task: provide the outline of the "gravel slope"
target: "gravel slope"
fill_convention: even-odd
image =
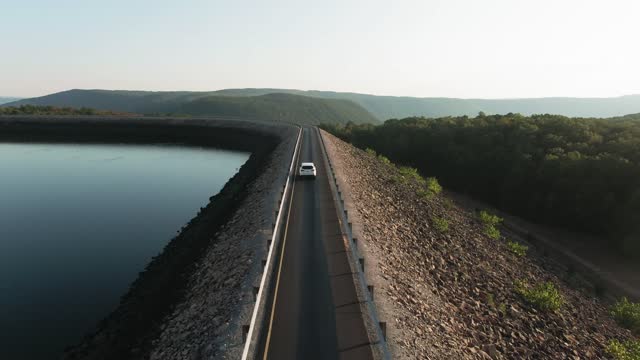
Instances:
[[[632,334],[617,325],[609,316],[606,306],[584,289],[574,289],[555,271],[556,267],[545,258],[532,252],[525,257],[519,257],[509,251],[504,240],[494,240],[483,234],[483,226],[472,211],[458,206],[442,195],[427,200],[416,195],[417,183],[396,181],[397,169],[327,133],[322,132],[331,158],[342,185],[359,239],[359,246],[369,266],[367,276],[376,287],[376,304],[382,321],[386,321],[390,347],[395,359],[597,359],[606,358],[604,348],[610,339],[630,339]],[[531,283],[551,281],[560,288],[566,303],[558,312],[541,312],[526,304],[514,290],[514,280],[523,279]],[[446,218],[450,224],[447,232],[434,229],[433,217]]]
[[[212,235],[212,242],[191,276],[184,299],[164,321],[160,336],[153,341],[153,348],[150,355],[150,359],[240,359],[243,344],[240,326],[249,323],[254,303],[253,296],[253,286],[258,284],[262,271],[261,259],[265,258],[267,240],[271,235],[271,225],[273,213],[286,177],[298,129],[293,127],[290,136],[286,136],[273,152],[262,174],[248,186],[246,198],[231,218],[218,233]]]

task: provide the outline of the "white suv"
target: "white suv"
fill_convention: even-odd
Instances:
[[[314,164],[315,163],[307,162],[302,162],[301,165],[299,172],[299,176],[302,177],[311,177],[315,179],[316,175],[316,168]]]

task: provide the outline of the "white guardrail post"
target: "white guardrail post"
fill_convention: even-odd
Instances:
[[[247,360],[252,342],[256,332],[255,330],[259,311],[261,305],[265,299],[266,295],[266,291],[267,277],[272,260],[274,256],[274,252],[280,235],[280,224],[283,218],[283,209],[289,188],[293,179],[294,170],[294,166],[298,155],[302,133],[302,129],[300,126],[287,177],[281,197],[279,201],[279,207],[277,211],[277,215],[273,229],[272,237],[269,241],[269,248],[267,258],[264,264],[262,276],[259,288],[257,292],[256,299],[248,331],[246,337],[241,360]]]

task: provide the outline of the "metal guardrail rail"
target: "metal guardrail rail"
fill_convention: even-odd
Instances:
[[[360,259],[364,257],[359,254],[357,245],[354,239],[352,230],[349,225],[348,214],[344,205],[343,199],[339,195],[337,178],[326,149],[326,145],[319,129],[314,127],[318,137],[319,137],[323,154],[323,158],[328,168],[331,171],[329,184],[333,195],[341,225],[342,231],[347,237],[349,242],[349,248],[351,251],[352,259]],[[382,323],[378,317],[376,308],[372,293],[368,289],[366,278],[364,271],[357,263],[353,268],[357,270],[358,281],[361,293],[366,294],[366,306],[369,316],[373,323],[376,336],[380,341],[374,345],[379,345],[382,351],[382,355],[384,359],[391,359],[390,353],[386,339],[386,335],[382,328]]]
[[[241,360],[248,360],[252,349],[252,343],[254,348],[258,345],[258,332],[255,330],[259,321],[259,314],[261,306],[265,299],[268,292],[266,291],[268,280],[268,275],[273,264],[274,252],[278,245],[281,233],[281,223],[284,217],[284,207],[290,191],[291,185],[295,175],[294,166],[299,155],[301,138],[302,132],[302,128],[300,127],[286,180],[280,201],[269,247],[268,253],[254,307],[245,342]]]

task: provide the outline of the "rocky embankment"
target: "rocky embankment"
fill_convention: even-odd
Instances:
[[[299,128],[289,125],[222,119],[154,119],[87,117],[0,117],[0,141],[46,141],[100,143],[177,143],[251,151],[252,155],[239,171],[179,233],[146,267],[139,275],[114,311],[103,319],[81,342],[68,348],[63,356],[67,359],[204,359],[239,358],[243,348],[241,326],[248,323],[253,305],[253,286],[258,282],[275,209],[289,166]]]
[[[511,252],[503,239],[497,240],[486,235],[482,224],[473,210],[456,205],[444,193],[430,198],[417,195],[419,185],[410,181],[398,181],[400,175],[397,168],[324,132],[328,152],[350,208],[350,216],[358,233],[358,245],[368,265],[367,276],[375,288],[375,301],[382,321],[386,321],[389,344],[394,358],[405,359],[602,359],[607,357],[604,349],[611,339],[631,339],[630,332],[618,326],[609,315],[607,306],[594,297],[590,291],[572,287],[546,258],[532,251],[522,257]],[[526,303],[514,289],[516,280],[525,280],[531,284],[553,281],[564,297],[564,303],[558,311],[540,311]],[[436,224],[436,219],[446,219],[448,226],[446,230]]]
[[[247,186],[244,199],[235,210],[229,221],[211,236],[211,241],[203,257],[195,266],[195,270],[189,278],[185,297],[163,322],[159,336],[152,341],[151,359],[240,359],[244,345],[241,330],[242,325],[249,324],[254,302],[253,286],[258,283],[262,272],[262,259],[266,258],[267,240],[270,236],[274,209],[284,183],[295,144],[297,132],[297,127],[274,150],[253,182]]]

